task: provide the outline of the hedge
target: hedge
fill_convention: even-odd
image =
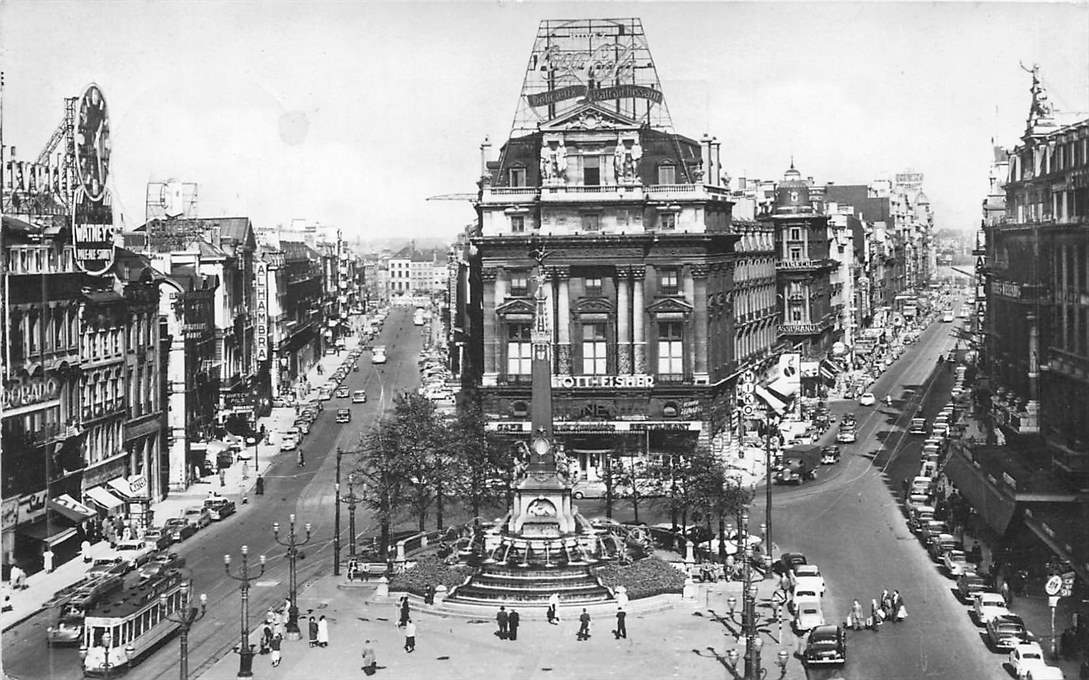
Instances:
[[[684,573],[657,557],[650,556],[639,560],[627,566],[621,566],[614,562],[604,565],[596,570],[596,574],[604,585],[614,590],[621,585],[625,586],[629,599],[637,599],[667,593],[682,593],[685,579]]]
[[[450,589],[463,583],[474,571],[472,567],[460,564],[448,565],[434,553],[418,558],[414,567],[392,577],[389,586],[390,592],[408,592],[418,595],[423,596],[428,585],[435,587],[441,584]]]

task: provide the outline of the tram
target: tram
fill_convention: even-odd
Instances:
[[[83,644],[80,651],[83,658],[84,676],[106,675],[109,670],[126,668],[136,665],[145,654],[177,630],[180,624],[166,616],[184,607],[182,588],[186,577],[176,568],[141,583],[128,585],[116,594],[95,603],[85,614]]]

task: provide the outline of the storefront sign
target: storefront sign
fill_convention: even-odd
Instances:
[[[46,491],[44,490],[31,494],[22,496],[19,500],[18,516],[16,520],[20,523],[31,521],[44,514],[46,505]]]
[[[254,406],[254,395],[247,393],[227,393],[223,395],[224,407],[228,409],[243,410],[252,410]]]
[[[663,431],[697,432],[702,430],[703,425],[702,421],[556,421],[553,425],[554,434],[600,434]],[[533,427],[529,421],[486,421],[485,426],[486,431],[493,432],[517,434],[530,433]]]
[[[6,531],[12,529],[18,523],[20,498],[14,497],[12,498],[4,499],[2,503],[2,509],[0,509],[0,529]]]
[[[1012,299],[1019,299],[1021,296],[1021,289],[1019,283],[1003,281],[992,281],[992,291],[995,295]]]
[[[703,410],[701,402],[698,400],[691,400],[681,403],[680,416],[691,419],[697,419],[702,417]]]
[[[638,374],[634,375],[605,376],[601,375],[566,376],[552,376],[552,387],[558,389],[618,388],[653,388],[655,384],[654,376],[649,375]]]
[[[30,378],[20,383],[4,388],[3,404],[5,410],[22,407],[57,399],[59,395],[59,385],[54,378]]]

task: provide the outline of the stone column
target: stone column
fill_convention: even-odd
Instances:
[[[631,314],[629,290],[631,271],[627,269],[618,268],[616,272],[617,284],[617,370],[618,374],[630,374],[632,370],[631,352],[632,348],[631,331],[629,323],[629,318]]]
[[[559,375],[571,375],[571,345],[570,330],[571,322],[569,292],[570,269],[566,266],[556,267],[556,277],[558,281],[557,339],[556,352],[557,371]]]
[[[632,299],[633,315],[632,331],[633,335],[633,374],[647,374],[646,349],[646,340],[644,319],[645,315],[644,296],[644,279],[645,271],[641,269],[632,269],[633,289]]]
[[[498,375],[497,367],[498,345],[496,315],[495,286],[498,270],[495,268],[487,267],[482,270],[483,299],[482,304],[484,355],[484,371],[482,377],[482,386],[496,386]]]
[[[708,270],[707,266],[703,264],[692,265],[691,276],[693,281],[694,335],[692,345],[692,352],[694,356],[693,371],[693,378],[696,383],[704,383],[709,380],[708,367],[708,315],[706,285]]]
[[[696,355],[695,340],[695,329],[698,324],[698,319],[694,313],[686,317],[685,324],[683,348],[684,356],[684,378],[686,382],[691,380],[695,370],[695,359]],[[694,305],[695,301],[695,285],[693,267],[689,266],[683,276],[684,297],[686,301]]]

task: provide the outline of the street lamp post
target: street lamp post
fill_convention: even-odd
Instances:
[[[742,629],[746,640],[745,661],[745,672],[744,677],[748,680],[760,680],[760,647],[762,642],[758,635],[755,617],[756,613],[755,607],[756,603],[757,589],[751,578],[752,563],[752,549],[748,534],[749,520],[748,510],[742,509],[739,527],[739,536],[742,537],[743,547],[743,614]]]
[[[341,513],[340,508],[342,500],[340,494],[341,460],[342,456],[348,454],[357,454],[361,452],[360,450],[353,450],[345,451],[338,447],[336,451],[335,496],[335,505],[334,522],[335,526],[333,543],[334,553],[333,575],[340,576],[340,552],[341,548],[340,533],[340,517]],[[352,546],[351,548],[354,557],[354,526],[351,528],[353,532]]]
[[[766,529],[764,538],[765,544],[765,574],[770,576],[773,559],[772,514],[772,433],[777,425],[777,418],[770,415],[766,421],[765,438],[766,470],[765,489],[766,487],[765,520]]]
[[[238,574],[230,573],[231,557],[228,553],[224,555],[225,574],[241,583],[241,602],[240,643],[237,649],[240,661],[239,670],[237,674],[237,678],[247,678],[252,677],[253,646],[249,642],[248,603],[250,583],[264,575],[266,559],[264,555],[259,556],[260,570],[256,575],[250,575],[248,560],[248,547],[244,544],[241,548],[241,564]]]
[[[180,624],[180,663],[179,667],[180,675],[180,680],[188,680],[188,634],[191,627],[194,623],[204,617],[206,613],[207,595],[201,594],[199,600],[200,604],[199,609],[191,604],[190,597],[190,586],[188,582],[184,582],[181,586],[180,592],[181,596],[181,602],[177,610],[173,612],[167,612],[167,597],[164,593],[159,596],[160,611],[163,617],[170,621]]]
[[[362,499],[356,496],[354,492],[354,480],[355,476],[353,472],[348,478],[349,491],[346,496],[339,496],[339,483],[337,488],[339,500],[347,505],[349,513],[349,561],[354,561],[356,557],[356,532],[355,515],[356,507]]]
[[[311,523],[305,525],[306,533],[306,539],[301,541],[297,539],[295,529],[295,514],[290,514],[289,519],[289,534],[286,542],[279,538],[279,522],[273,524],[274,538],[278,544],[287,548],[287,555],[289,563],[289,595],[290,605],[287,612],[288,618],[286,626],[286,632],[288,639],[296,640],[301,637],[298,621],[297,588],[297,580],[296,561],[299,553],[298,548],[311,540]]]

